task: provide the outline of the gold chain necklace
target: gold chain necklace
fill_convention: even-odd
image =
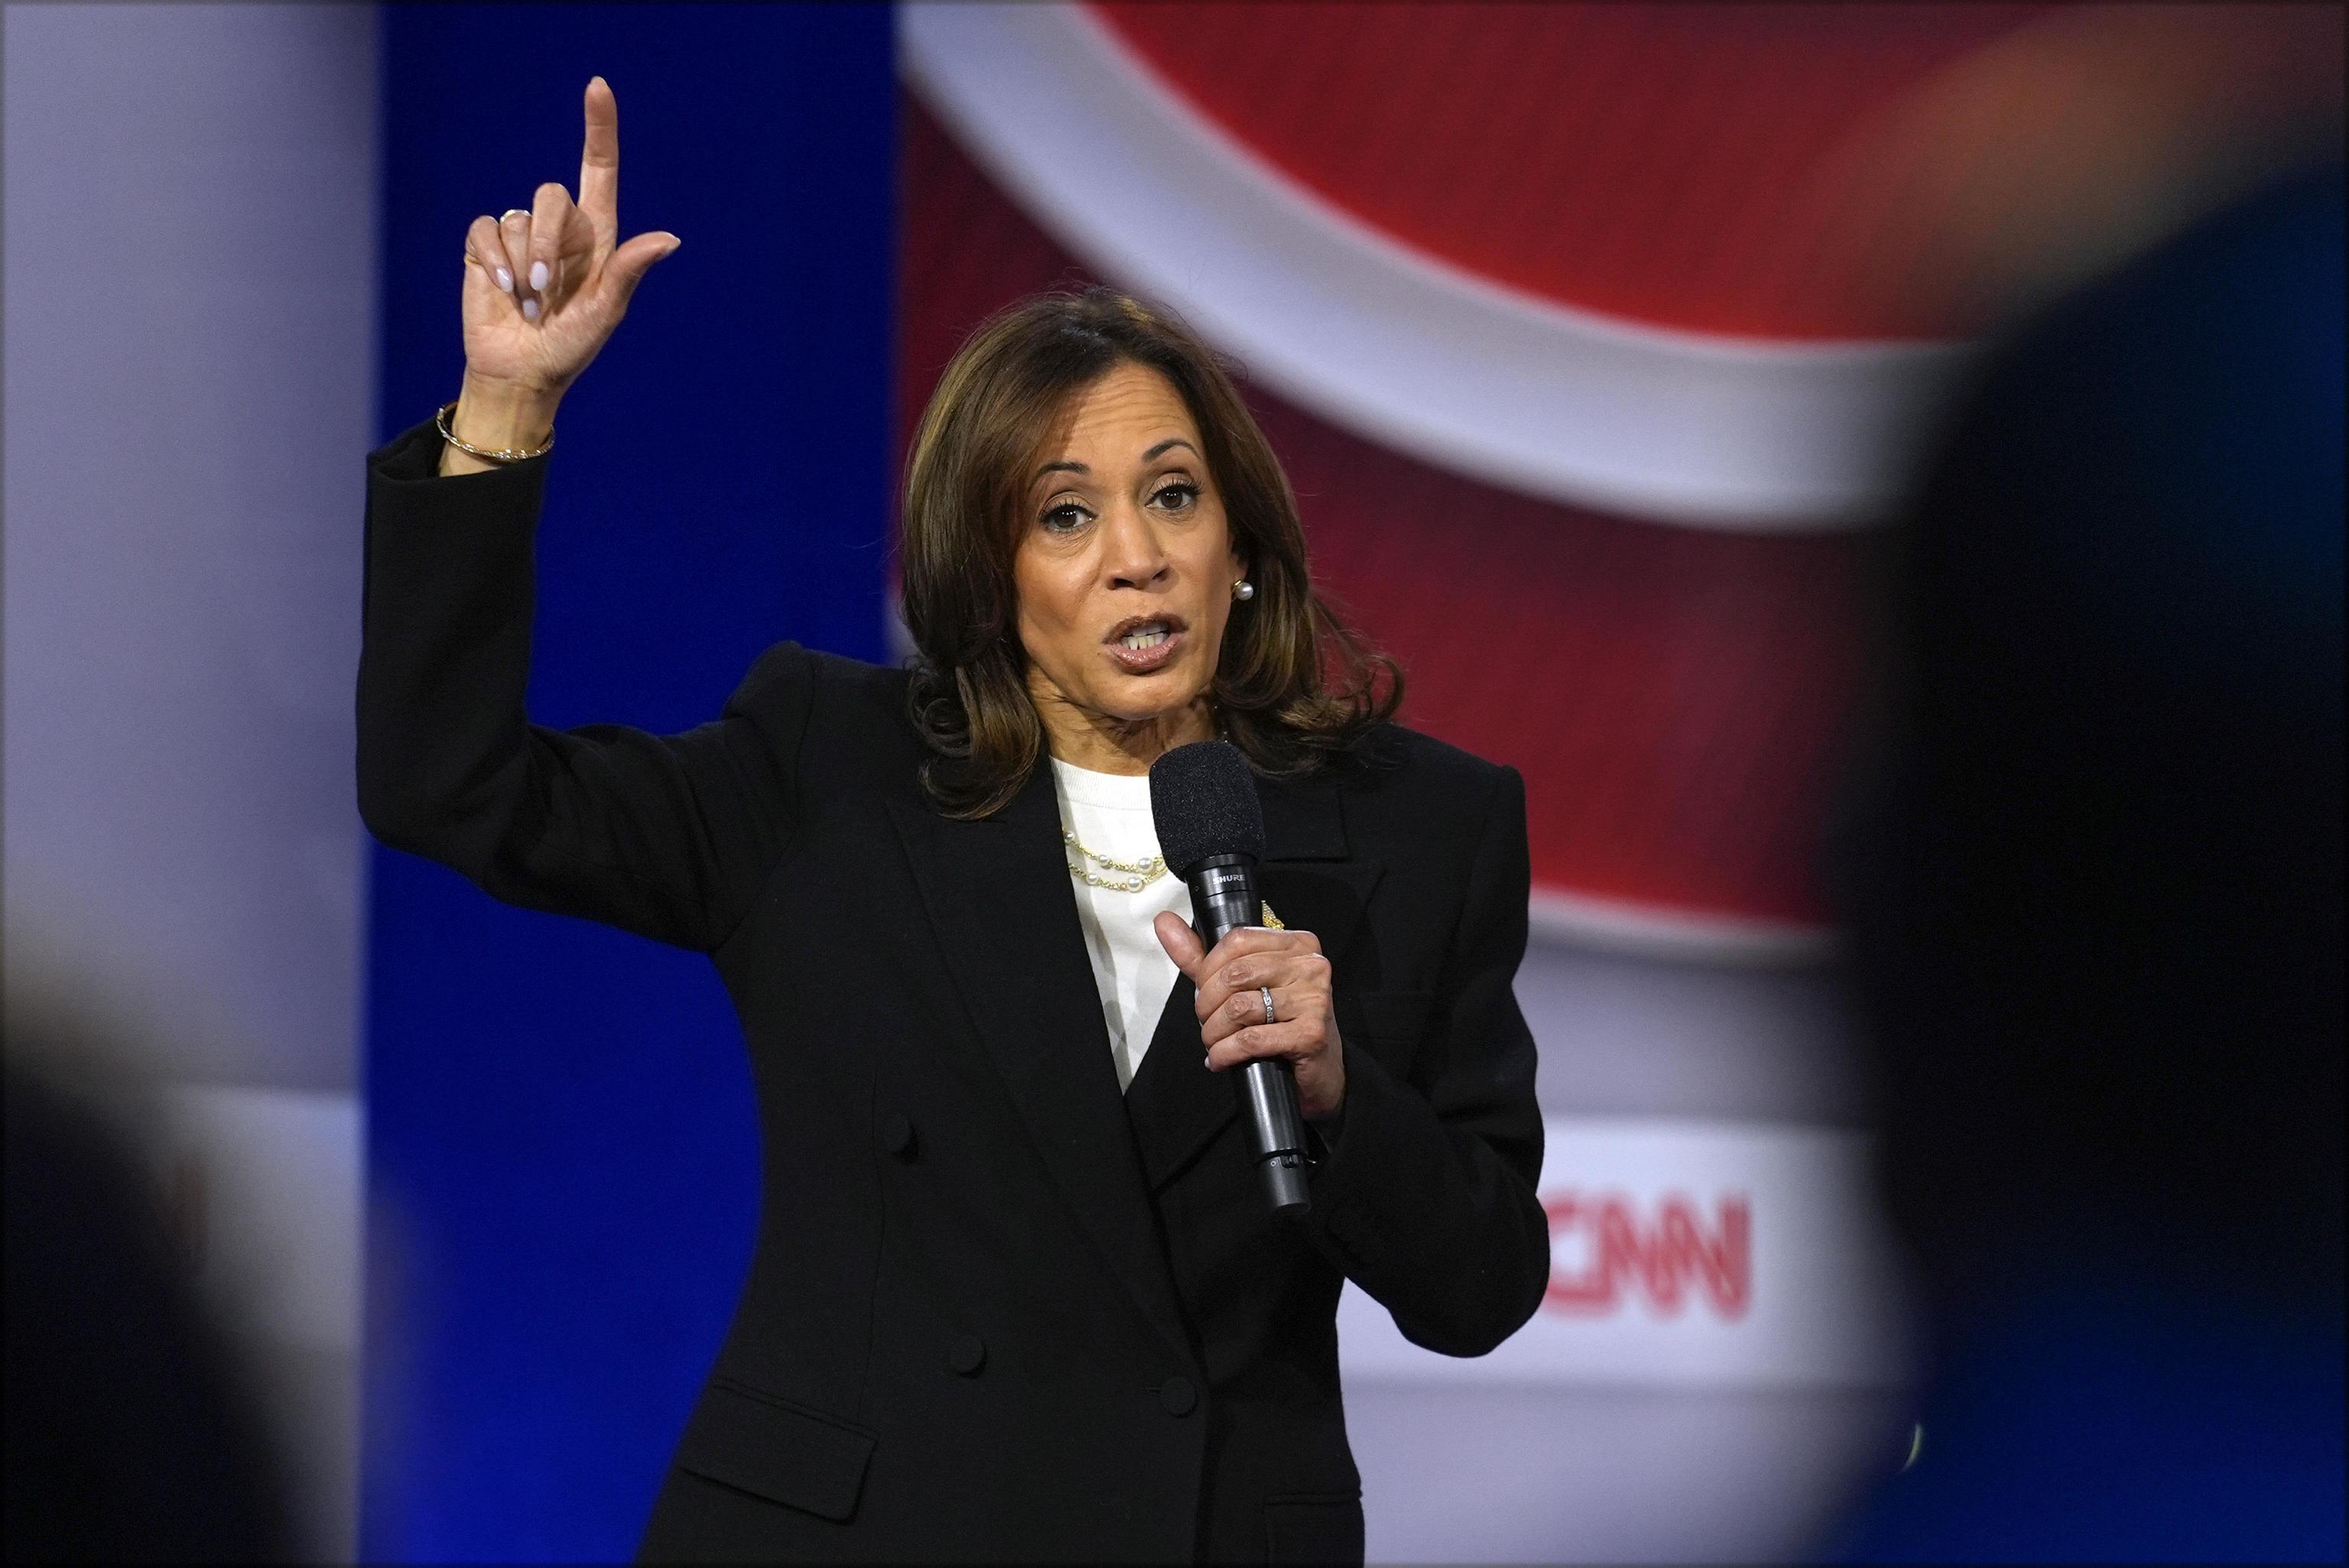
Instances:
[[[1074,852],[1067,861],[1071,872],[1089,886],[1138,892],[1167,872],[1163,857],[1154,855],[1145,861],[1122,861],[1082,846],[1072,830],[1063,830],[1064,846]],[[1095,862],[1114,875],[1105,877],[1092,871],[1085,862]]]

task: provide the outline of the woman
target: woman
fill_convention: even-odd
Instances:
[[[922,425],[905,488],[903,574],[916,667],[880,669],[780,644],[759,660],[717,721],[680,736],[538,729],[525,720],[532,542],[556,407],[674,236],[616,241],[616,106],[592,82],[578,204],[557,186],[468,234],[463,295],[467,372],[458,402],[371,458],[358,773],[363,814],[384,841],[449,862],[502,900],[594,918],[710,954],[736,1002],[754,1064],[765,1152],[761,1232],[741,1305],[663,1488],[643,1548],[648,1558],[1360,1560],[1362,1516],[1340,1402],[1334,1306],[1350,1276],[1419,1343],[1459,1356],[1487,1352],[1531,1315],[1547,1277],[1533,1046],[1510,989],[1524,943],[1528,871],[1518,778],[1390,724],[1368,660],[1313,596],[1288,487],[1228,379],[1180,325],[1110,293],[1030,301],[981,329],[948,368]],[[1183,887],[1155,859],[1144,772],[1164,748],[1224,736],[1257,770],[1268,830],[1262,889],[1283,929],[1248,929],[1202,953]],[[1228,1068],[1257,1056],[1290,1061],[1317,1153],[1307,1218],[1275,1219],[1257,1183]]]

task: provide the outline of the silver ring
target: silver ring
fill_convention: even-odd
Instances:
[[[1265,1014],[1265,1024],[1269,1025],[1277,1022],[1273,992],[1269,986],[1259,987],[1259,993],[1263,1003]]]

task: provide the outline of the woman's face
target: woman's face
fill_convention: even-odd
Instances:
[[[1206,705],[1237,580],[1244,574],[1192,414],[1173,385],[1158,371],[1128,363],[1120,366],[1075,396],[1042,444],[1028,488],[1013,562],[1019,636],[1030,661],[1030,685],[1057,755],[1082,766],[1116,766],[1102,745],[1143,766],[1164,747],[1213,733]]]

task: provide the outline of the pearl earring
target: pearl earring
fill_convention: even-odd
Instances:
[[[1236,600],[1246,602],[1253,598],[1256,591],[1254,584],[1246,579],[1239,579],[1234,583],[1233,593]]]

